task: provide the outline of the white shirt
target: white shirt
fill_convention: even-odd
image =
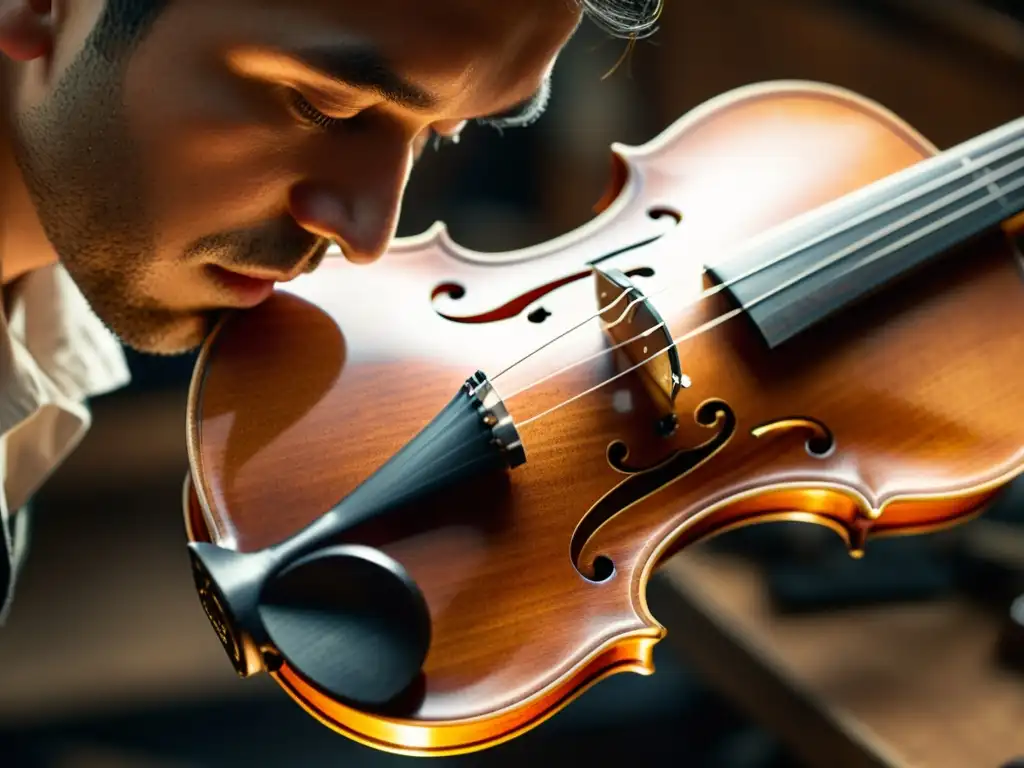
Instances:
[[[4,312],[0,312],[0,536],[0,626],[9,612],[14,586],[27,546],[27,513],[18,513],[76,447],[92,423],[86,400],[119,388],[130,382],[129,370],[119,342],[97,318],[63,266],[53,265],[27,274],[16,283]]]

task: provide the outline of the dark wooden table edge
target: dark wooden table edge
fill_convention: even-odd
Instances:
[[[710,688],[725,698],[750,719],[769,731],[810,768],[908,768],[907,764],[889,753],[888,749],[856,724],[833,711],[796,681],[785,676],[782,665],[767,657],[755,638],[750,637],[701,596],[699,587],[685,584],[685,572],[675,570],[670,560],[648,584],[648,600],[651,612],[669,633],[664,641],[677,651]]]

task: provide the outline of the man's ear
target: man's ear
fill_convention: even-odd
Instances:
[[[29,61],[49,54],[52,47],[52,30],[50,22],[51,0],[0,0],[0,54],[17,61]]]

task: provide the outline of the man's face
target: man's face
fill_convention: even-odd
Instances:
[[[401,200],[413,162],[429,141],[458,134],[467,120],[512,113],[541,89],[557,54],[576,28],[580,11],[566,0],[171,0],[132,52],[111,57],[87,41],[104,5],[103,0],[78,0],[58,24],[51,56],[18,66],[15,94],[10,94],[15,153],[48,238],[95,311],[126,344],[151,353],[181,353],[202,342],[217,309],[249,306],[265,298],[273,282],[290,279],[317,266],[331,238],[354,262],[378,258],[395,233]]]

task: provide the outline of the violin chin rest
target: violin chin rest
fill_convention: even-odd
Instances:
[[[419,588],[400,564],[377,549],[355,545],[340,545],[311,552],[284,567],[266,582],[259,599],[258,612],[268,637],[286,662],[313,686],[342,703],[355,707],[381,707],[401,695],[418,679],[430,647],[431,627],[429,609]]]

